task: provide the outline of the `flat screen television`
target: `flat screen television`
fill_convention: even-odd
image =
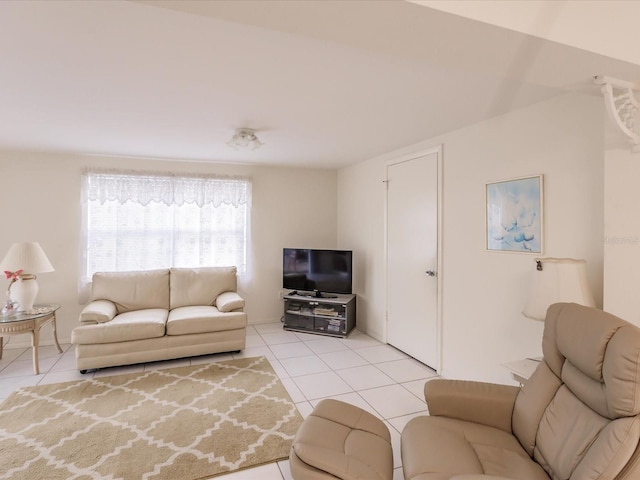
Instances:
[[[303,292],[314,292],[316,296],[320,296],[324,293],[347,294],[352,294],[352,251],[344,250],[331,250],[288,248],[283,248],[283,288]]]

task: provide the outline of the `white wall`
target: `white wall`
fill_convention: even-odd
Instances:
[[[583,258],[587,260],[590,280],[597,302],[602,302],[603,175],[603,107],[601,98],[570,94],[492,119],[341,170],[338,177],[338,245],[354,249],[358,272],[354,287],[365,307],[359,310],[358,322],[377,338],[384,339],[384,189],[382,185],[387,161],[403,154],[443,144],[444,169],[443,234],[443,264],[440,269],[443,283],[443,356],[441,373],[450,378],[463,378],[509,383],[510,379],[501,363],[540,353],[542,323],[527,319],[521,315],[535,266],[532,255],[485,252],[485,182],[544,173],[545,219],[545,256]]]
[[[640,191],[638,187],[640,176],[640,153],[632,153],[629,146],[624,144],[620,146],[612,146],[605,151],[605,193],[604,270],[604,309],[640,327],[640,297],[638,293],[640,286],[640,217],[637,212],[640,204]],[[621,132],[616,132],[619,138],[624,138]]]
[[[82,170],[87,167],[117,168],[147,171],[202,172],[250,176],[253,181],[253,197],[249,273],[239,279],[239,288],[245,297],[249,323],[256,323],[279,320],[282,314],[282,301],[278,298],[282,285],[282,247],[336,248],[336,172],[332,170],[229,165],[145,160],[130,158],[113,158],[93,156],[28,153],[0,152],[0,203],[4,220],[0,235],[0,257],[4,256],[12,242],[39,241],[55,268],[55,272],[40,275],[37,302],[56,302],[62,305],[58,315],[58,334],[61,341],[69,342],[71,329],[76,325],[81,306],[78,302],[77,286],[81,216],[80,191]],[[28,335],[11,337],[8,347],[30,344]],[[41,338],[42,344],[51,343],[51,336],[46,331]]]

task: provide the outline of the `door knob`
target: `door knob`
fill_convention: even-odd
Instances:
[[[436,272],[433,270],[428,270],[424,273],[428,276],[431,277],[436,277]]]

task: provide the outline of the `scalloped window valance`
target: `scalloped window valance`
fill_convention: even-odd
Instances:
[[[141,172],[88,171],[83,174],[83,258],[81,264],[81,291],[86,288],[94,272],[102,271],[125,271],[177,267],[222,266],[235,265],[242,274],[246,269],[248,232],[250,223],[251,180],[247,178],[206,175],[176,175]]]

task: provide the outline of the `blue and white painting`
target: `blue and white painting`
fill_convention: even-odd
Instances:
[[[531,253],[542,253],[542,176],[535,176],[526,178],[490,183],[486,187],[487,211],[487,250]]]

